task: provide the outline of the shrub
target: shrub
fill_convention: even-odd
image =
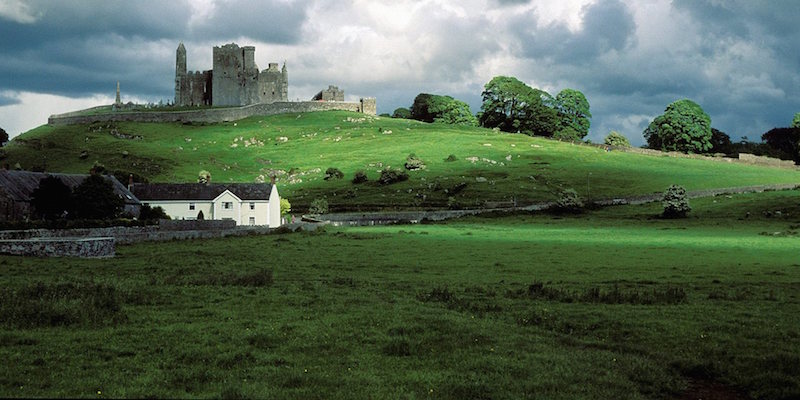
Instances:
[[[211,179],[211,176],[209,172],[205,170],[201,170],[198,174],[198,180],[197,178],[198,183],[209,183]]]
[[[666,218],[684,218],[691,210],[686,191],[682,186],[676,185],[671,185],[664,193],[662,203],[664,209],[662,216]]]
[[[165,212],[163,208],[159,206],[155,207],[151,207],[150,205],[146,204],[141,207],[140,212],[139,219],[145,220],[171,219]]]
[[[326,214],[329,210],[329,206],[327,200],[323,198],[317,198],[311,202],[309,209],[309,213],[314,214]]]
[[[358,184],[363,183],[368,181],[368,178],[364,170],[360,170],[355,172],[352,182],[354,184]]]
[[[581,212],[584,206],[584,203],[575,190],[570,188],[571,189],[566,189],[561,192],[554,206],[555,210],[561,212],[577,213]]]
[[[326,169],[324,180],[339,179],[343,178],[344,175],[342,171],[337,168],[333,167]]]
[[[386,185],[408,180],[408,176],[407,172],[400,170],[395,170],[387,167],[387,168],[381,171],[381,174],[379,180],[379,184]]]
[[[404,165],[406,170],[416,170],[423,169],[426,167],[423,161],[412,152],[407,158],[406,162]]]
[[[291,205],[287,198],[281,198],[280,201],[280,212],[281,216],[289,214],[291,211]]]
[[[618,147],[631,147],[629,140],[625,136],[620,133],[616,131],[612,131],[604,138],[604,144],[606,145]]]
[[[453,154],[451,154],[444,160],[447,162],[452,162],[457,161],[457,157]]]

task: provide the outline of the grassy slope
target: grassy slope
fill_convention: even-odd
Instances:
[[[15,139],[7,147],[10,164],[18,162],[24,167],[66,172],[85,172],[98,160],[109,168],[139,173],[154,181],[193,181],[201,169],[210,171],[214,181],[252,182],[257,179],[268,179],[275,171],[294,173],[296,182],[290,182],[287,175],[280,175],[281,193],[300,209],[316,197],[326,196],[331,204],[343,208],[446,207],[448,195],[443,190],[467,181],[468,187],[457,195],[457,200],[464,206],[482,205],[487,200],[509,200],[515,197],[522,204],[552,199],[559,189],[573,187],[584,197],[603,198],[660,192],[673,183],[681,184],[689,190],[762,184],[800,182],[800,175],[797,171],[706,161],[643,156],[574,145],[520,135],[498,133],[483,129],[419,123],[415,121],[368,117],[347,112],[324,112],[252,118],[236,122],[201,126],[174,124],[119,123],[117,127],[120,133],[141,139],[122,139],[112,136],[108,127],[98,126],[39,127]],[[415,153],[427,163],[427,170],[411,173],[411,180],[385,188],[374,183],[381,165],[401,168],[408,153]],[[337,167],[345,173],[345,179],[333,182],[322,180],[327,167]],[[365,169],[373,182],[356,186],[349,182],[355,171]],[[89,150],[89,157],[83,160],[78,157],[82,150]],[[450,153],[458,156],[455,162],[444,162]],[[478,157],[479,161],[471,164],[467,157]],[[477,177],[486,178],[486,182],[478,182]]]
[[[0,256],[0,278],[4,282],[0,355],[8,366],[0,371],[0,396],[120,397],[447,398],[653,399],[678,397],[689,377],[721,383],[755,398],[774,399],[800,397],[800,262],[797,257],[800,210],[797,190],[695,200],[689,220],[657,220],[658,205],[614,207],[564,219],[541,215],[455,220],[446,224],[339,229],[323,234],[295,234],[216,240],[142,244],[118,248],[118,258],[105,260],[40,259]],[[90,280],[117,289],[111,296],[97,296],[115,303],[24,300],[21,289]],[[37,319],[12,312],[25,304],[41,304],[41,310],[74,310],[86,307],[109,315],[100,321],[78,320],[75,325],[18,327]],[[274,283],[262,287],[241,286],[266,268],[273,272]],[[617,288],[621,304],[607,304],[590,297],[593,288],[607,296]],[[666,294],[647,305],[625,299],[633,295]],[[528,285],[540,281],[553,297],[530,295]],[[676,304],[671,301],[668,290],[683,290],[686,298]],[[782,216],[766,218],[764,212],[778,210]]]

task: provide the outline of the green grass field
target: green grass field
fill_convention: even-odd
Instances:
[[[203,125],[129,123],[39,127],[15,139],[6,146],[8,164],[19,163],[23,168],[61,172],[86,173],[96,161],[110,169],[136,173],[153,181],[168,182],[194,182],[200,170],[208,170],[216,182],[253,182],[277,175],[282,196],[289,199],[296,210],[303,211],[314,198],[326,197],[334,210],[420,208],[446,208],[450,196],[463,207],[483,206],[486,201],[506,201],[516,199],[520,205],[553,200],[561,189],[574,188],[583,198],[596,199],[661,192],[671,184],[680,184],[688,190],[780,183],[800,183],[799,171],[710,161],[648,156],[620,152],[489,130],[377,117],[345,112],[319,112],[248,118],[237,122]],[[375,182],[384,167],[402,168],[409,153],[414,153],[426,163],[426,170],[411,172],[409,181],[382,187]],[[335,166],[344,172],[344,180],[323,181],[325,169]],[[357,170],[366,171],[370,181],[359,186],[349,182]],[[451,191],[463,182],[467,185],[454,196]],[[457,161],[444,161],[452,153]],[[84,150],[88,156],[79,158]]]
[[[576,216],[525,214],[454,220],[441,224],[327,229],[320,233],[292,233],[229,239],[140,244],[118,247],[116,258],[103,260],[47,259],[0,256],[2,287],[0,353],[6,367],[0,370],[0,397],[440,398],[633,399],[689,399],[696,387],[711,387],[734,398],[785,399],[800,397],[800,193],[796,190],[696,199],[689,219],[660,220],[658,204],[607,208]],[[493,142],[516,141],[564,146],[515,136],[499,136]]]

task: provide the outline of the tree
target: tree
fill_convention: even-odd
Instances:
[[[71,196],[72,192],[70,188],[59,178],[54,176],[48,176],[41,179],[38,187],[34,189],[31,195],[31,204],[34,210],[35,214],[47,220],[54,220],[64,216],[65,212],[69,213],[72,208]]]
[[[411,119],[411,112],[408,108],[402,107],[398,107],[400,108],[395,109],[391,117],[394,118]]]
[[[473,126],[477,125],[477,120],[467,104],[450,96],[446,96],[423,93],[421,93],[415,99],[410,111],[410,118],[425,122],[436,122],[452,124],[470,125]]]
[[[111,181],[100,175],[90,175],[80,184],[74,190],[72,196],[76,217],[88,219],[111,219],[116,217],[121,211],[124,205],[124,200],[114,192],[113,185]]]
[[[489,128],[497,128],[506,132],[519,132],[531,135],[552,136],[558,129],[558,118],[557,111],[552,107],[554,100],[548,93],[541,90],[532,88],[515,78],[503,76],[497,76],[485,85],[482,94],[482,104],[478,119],[481,126]]]
[[[588,133],[590,126],[590,120],[591,116],[589,103],[583,93],[574,89],[565,89],[557,94],[554,104],[558,112],[559,120],[560,130],[564,130],[568,128],[572,129],[568,136],[574,136],[574,132],[579,135],[578,140],[583,139]]]
[[[604,138],[604,144],[609,146],[622,147],[631,147],[629,140],[625,136],[620,133],[616,131],[612,131]]]
[[[648,148],[666,151],[678,151],[702,153],[708,151],[711,147],[711,119],[699,105],[688,99],[683,99],[672,103],[665,109],[665,113],[655,118],[649,125],[643,134],[648,143]]]
[[[732,143],[730,139],[730,136],[723,132],[712,127],[711,130],[712,134],[710,139],[711,145],[710,152],[721,153],[729,154],[732,153]]]
[[[4,146],[5,143],[9,141],[9,136],[7,132],[2,128],[0,128],[0,147]]]
[[[770,148],[774,149],[780,158],[789,159],[793,159],[796,163],[800,163],[800,128],[775,128],[763,134],[761,138]]]
[[[799,112],[795,114],[792,123],[792,127],[795,128],[800,128],[800,112]]]

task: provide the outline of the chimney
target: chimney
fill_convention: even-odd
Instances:
[[[271,184],[274,185],[275,185],[276,181],[276,176],[274,175],[272,175],[270,179],[271,179]]]
[[[133,190],[134,180],[133,176],[131,173],[129,176],[128,186],[128,190],[131,191]]]

